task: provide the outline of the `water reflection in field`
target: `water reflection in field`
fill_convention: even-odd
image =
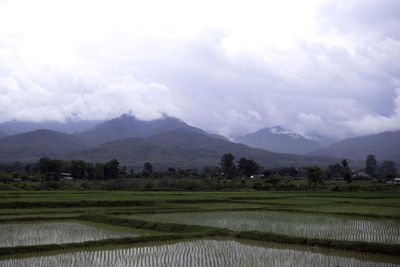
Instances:
[[[233,240],[196,240],[147,246],[102,250],[84,251],[46,256],[40,256],[27,258],[11,259],[0,261],[0,266],[10,267],[15,266],[56,266],[60,267],[65,266],[94,266],[99,267],[104,266],[112,266],[116,267],[129,266],[245,266],[338,266],[400,266],[392,263],[380,262],[379,258],[373,259],[369,258],[365,259],[340,255],[323,254],[318,252],[282,247],[269,247],[257,245],[241,243]]]

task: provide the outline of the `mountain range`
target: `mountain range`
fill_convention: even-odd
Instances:
[[[191,126],[176,118],[163,115],[162,118],[149,121],[141,120],[132,115],[123,114],[122,116],[101,123],[76,135],[87,140],[93,144],[99,145],[111,141],[134,137],[146,137],[176,129],[183,129],[194,132],[209,135],[208,133],[198,128]],[[211,136],[222,139],[226,137],[215,135]]]
[[[93,127],[102,121],[90,120],[71,120],[71,119],[64,122],[52,121],[35,122],[29,121],[23,121],[13,120],[1,123],[0,126],[0,136],[8,136],[44,129],[72,134],[73,133],[81,132],[85,130]]]
[[[74,159],[72,158],[83,159],[89,161],[105,161],[111,158],[117,158],[122,164],[139,168],[146,162],[150,162],[159,168],[165,168],[171,166],[176,166],[184,168],[195,168],[218,165],[223,154],[228,153],[232,153],[238,161],[241,157],[252,158],[265,168],[288,166],[293,166],[298,167],[306,165],[313,165],[326,166],[334,160],[332,158],[316,156],[306,156],[278,153],[250,147],[249,146],[211,137],[207,135],[200,133],[183,129],[176,129],[171,131],[159,133],[152,136],[140,138],[128,138],[109,142],[95,148],[79,151],[67,154],[65,158]]]
[[[223,154],[232,153],[238,159],[242,157],[252,158],[265,167],[316,165],[325,166],[333,161],[329,158],[317,156],[306,156],[276,153],[232,142],[221,136],[207,133],[199,128],[193,127],[178,119],[166,116],[152,121],[143,121],[126,114],[108,121],[102,122],[95,126],[82,132],[73,135],[50,130],[39,130],[0,138],[0,161],[33,161],[45,156],[67,159],[81,159],[91,161],[100,161],[104,162],[114,158],[118,159],[123,165],[139,168],[146,162],[151,162],[157,168],[163,168],[171,166],[185,168],[194,167],[199,168],[209,165],[218,165]]]
[[[34,161],[45,156],[67,159],[81,159],[91,161],[107,161],[113,158],[117,159],[124,165],[136,168],[141,168],[145,162],[151,162],[158,170],[169,166],[187,168],[195,167],[199,168],[209,165],[218,165],[223,154],[232,153],[238,161],[241,157],[252,158],[267,169],[271,167],[315,165],[323,167],[346,158],[361,162],[369,154],[375,154],[378,160],[390,159],[400,164],[400,132],[389,132],[373,135],[342,140],[325,148],[316,142],[279,126],[262,129],[254,133],[238,138],[233,142],[222,136],[208,133],[198,128],[189,125],[181,120],[164,115],[162,118],[150,121],[141,120],[131,115],[124,115],[110,120],[100,122],[96,124],[92,121],[81,121],[72,125],[83,130],[75,132],[70,128],[69,133],[57,131],[48,128],[57,124],[48,123],[40,124],[14,121],[0,124],[0,135],[6,128],[8,134],[13,125],[14,132],[46,125],[47,130],[35,130],[3,137],[0,137],[0,162],[21,161]],[[67,127],[67,123],[60,123],[59,127]]]
[[[236,138],[235,141],[254,147],[276,152],[284,153],[301,154],[305,154],[314,150],[319,149],[323,147],[322,145],[312,140],[307,139],[300,135],[294,132],[283,128],[279,126],[277,126],[270,128],[264,128],[252,133]]]
[[[366,160],[367,154],[374,154],[378,160],[391,160],[400,163],[400,131],[389,131],[382,133],[346,139],[332,144],[330,146],[310,152],[309,155],[321,155],[342,158],[347,158],[355,160]]]
[[[48,130],[36,130],[34,131],[0,138],[0,162],[21,161],[34,161],[46,156],[49,157],[59,157],[66,153],[81,149],[89,148],[87,141],[75,136],[69,134]]]

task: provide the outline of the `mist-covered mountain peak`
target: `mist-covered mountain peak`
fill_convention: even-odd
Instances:
[[[312,140],[326,147],[338,141],[340,140],[334,137],[326,136],[322,134],[316,130],[310,130],[305,133],[305,137],[310,140]]]
[[[285,153],[304,154],[316,149],[323,147],[316,142],[305,138],[301,135],[291,130],[282,127],[278,125],[270,128],[266,127],[255,132],[236,138],[235,140],[253,147],[260,148],[276,152]]]
[[[269,130],[270,133],[275,134],[286,134],[295,133],[289,129],[284,128],[278,125],[275,126],[270,128],[264,128],[265,130]],[[261,130],[263,130],[262,128]]]
[[[165,114],[160,118],[152,120],[145,120],[139,119],[133,115],[129,114],[123,114],[120,116],[99,124],[94,127],[79,134],[79,136],[95,144],[100,144],[115,140],[136,137],[148,137],[160,133],[178,129],[183,129],[198,133],[207,134],[207,133],[200,129],[189,125],[183,121],[177,118],[169,116]]]

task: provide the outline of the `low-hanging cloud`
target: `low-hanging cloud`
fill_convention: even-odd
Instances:
[[[397,0],[363,1],[310,0],[297,4],[287,0],[272,3],[254,0],[245,5],[223,1],[217,4],[208,0],[200,5],[190,1],[185,4],[174,0],[167,5],[155,0],[141,4],[129,1],[60,1],[61,7],[51,1],[28,2],[17,0],[0,3],[0,25],[11,25],[6,28],[0,26],[0,120],[4,121],[12,119],[29,120],[63,120],[71,116],[83,119],[105,119],[129,112],[143,119],[153,119],[164,113],[178,117],[196,126],[232,137],[247,133],[268,126],[280,125],[304,133],[314,130],[329,136],[344,137],[400,129],[399,110],[400,37],[396,25],[400,25]],[[39,20],[34,16],[35,12],[42,15]],[[48,5],[47,11],[41,11],[44,5]],[[75,20],[70,17],[76,9]],[[159,5],[163,6],[160,10],[153,7]]]
[[[388,116],[384,116],[377,114],[369,114],[363,117],[359,120],[351,120],[344,122],[354,133],[362,135],[363,134],[373,134],[378,133],[382,131],[390,131],[399,130],[400,122],[400,79],[394,82],[398,87],[396,88],[395,95],[393,102],[394,108],[392,115]]]
[[[10,119],[17,118],[21,120],[30,120],[34,121],[47,120],[55,120],[62,121],[69,117],[73,116],[81,119],[103,119],[118,116],[123,113],[131,113],[142,119],[148,120],[160,117],[163,112],[179,117],[180,113],[179,109],[172,104],[172,96],[170,90],[164,85],[156,83],[141,83],[129,76],[114,77],[110,78],[100,77],[75,77],[71,74],[70,79],[77,79],[72,83],[70,82],[67,89],[62,88],[48,87],[37,82],[31,77],[20,74],[15,74],[7,78],[0,78],[0,106],[2,107],[0,114],[3,119]],[[20,101],[21,97],[24,101]]]

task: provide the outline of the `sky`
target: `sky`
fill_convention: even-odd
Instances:
[[[16,119],[32,121],[78,119],[106,119],[129,113],[146,120],[157,118],[166,113],[207,131],[233,137],[256,131],[260,128],[280,125],[305,135],[315,131],[330,137],[342,138],[400,129],[400,1],[396,0],[282,0],[278,1],[258,0],[237,1],[233,0],[204,1],[180,0],[159,1],[45,0],[28,1],[18,0],[0,0],[0,122]]]

